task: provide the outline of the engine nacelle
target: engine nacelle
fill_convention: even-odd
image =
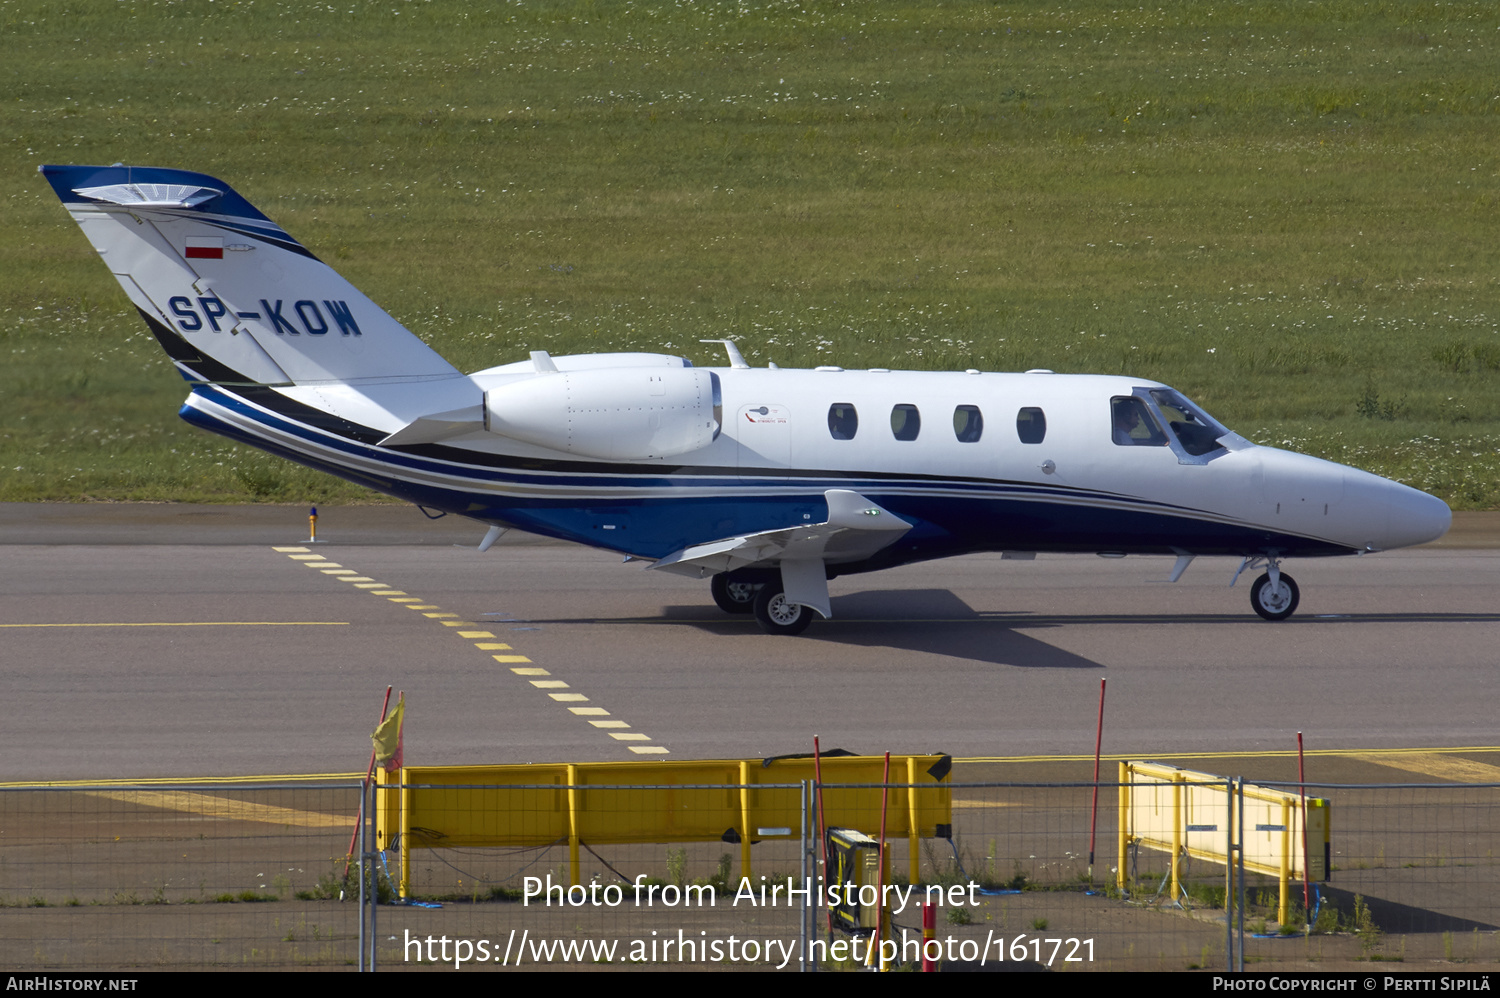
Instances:
[[[613,460],[640,460],[676,456],[706,447],[716,439],[722,427],[722,405],[719,378],[711,372],[690,368],[650,368],[633,367],[540,373],[484,393],[484,424],[486,431],[569,454]]]

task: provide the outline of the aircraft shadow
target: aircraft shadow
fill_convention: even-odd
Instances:
[[[1449,915],[1439,911],[1398,903],[1362,892],[1364,902],[1369,908],[1371,921],[1385,933],[1436,933],[1441,932],[1470,933],[1477,929],[1482,932],[1495,931],[1497,925]],[[1344,921],[1352,924],[1354,913],[1354,892],[1323,884],[1319,886],[1324,899],[1323,904],[1334,904]]]

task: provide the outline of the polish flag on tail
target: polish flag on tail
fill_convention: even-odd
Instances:
[[[223,259],[223,239],[219,237],[198,237],[188,236],[186,240],[185,256],[189,259]]]

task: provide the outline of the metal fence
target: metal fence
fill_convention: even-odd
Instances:
[[[822,858],[815,814],[818,786],[757,787],[809,802],[802,828],[751,829],[751,876],[743,879],[742,847],[733,828],[719,842],[579,844],[576,883],[568,841],[501,850],[427,842],[411,852],[407,904],[391,903],[400,880],[398,850],[367,855],[384,903],[366,909],[358,903],[360,863],[346,878],[343,861],[361,812],[358,785],[150,786],[0,789],[0,964],[13,969],[252,968],[359,967],[371,953],[380,969],[631,966],[743,969],[851,968],[863,962],[805,891]],[[1500,787],[1493,785],[1307,785],[1307,794],[1331,801],[1330,880],[1292,887],[1289,917],[1279,923],[1277,878],[1253,873],[1231,881],[1224,863],[1181,855],[1175,892],[1168,852],[1128,848],[1121,878],[1117,785],[1102,783],[1093,817],[1094,784],[954,784],[951,838],[923,838],[914,857],[904,837],[889,843],[887,953],[908,963],[922,954],[920,901],[934,904],[937,954],[950,967],[1146,970],[1226,969],[1242,960],[1248,969],[1480,969],[1500,968],[1500,865]],[[609,788],[612,808],[636,807],[649,788]],[[876,836],[881,816],[876,807],[843,823]],[[739,793],[728,785],[704,793]]]

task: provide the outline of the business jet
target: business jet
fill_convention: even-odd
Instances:
[[[710,579],[713,600],[729,613],[753,613],[768,634],[798,634],[817,616],[830,618],[829,579],[980,550],[1026,561],[1039,552],[1175,555],[1172,582],[1201,554],[1238,557],[1238,571],[1265,569],[1249,590],[1253,609],[1269,621],[1291,617],[1301,597],[1282,560],[1383,551],[1437,539],[1450,526],[1450,509],[1435,497],[1363,471],[1249,442],[1165,384],[1131,377],[1021,373],[751,368],[733,342],[719,339],[727,365],[704,370],[682,357],[644,352],[554,356],[535,350],[528,359],[466,374],[456,369],[220,180],[182,170],[118,166],[42,166],[41,171],[191,387],[180,416],[197,426],[419,505],[489,524],[481,550],[510,527],[614,551],[651,569]]]

